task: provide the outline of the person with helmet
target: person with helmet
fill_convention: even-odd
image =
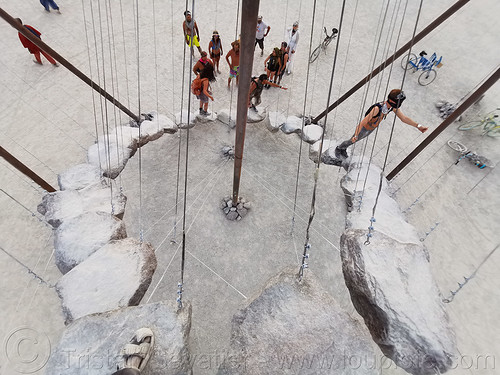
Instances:
[[[267,85],[275,87],[279,87],[280,89],[287,90],[287,88],[272,82],[268,80],[267,74],[262,74],[258,77],[252,77],[249,93],[248,106],[250,108],[257,112],[256,106],[261,103],[261,96],[264,86]],[[251,101],[254,100],[254,103]]]
[[[335,150],[335,156],[339,159],[345,159],[348,157],[346,149],[353,144],[361,139],[365,138],[373,132],[390,112],[394,112],[397,117],[403,122],[416,128],[423,133],[427,131],[428,127],[420,125],[410,118],[404,115],[400,108],[401,105],[406,98],[406,97],[403,91],[398,89],[392,89],[389,94],[386,101],[373,104],[367,111],[364,118],[358,125],[352,138],[345,141],[338,145]]]
[[[221,40],[218,31],[214,30],[216,31],[213,31],[213,35],[211,40],[209,43],[208,50],[213,61],[214,65],[215,68],[216,66],[217,73],[220,74],[219,65],[220,58],[223,54],[223,50]]]
[[[297,20],[290,29],[288,28],[285,35],[285,41],[287,41],[289,54],[287,68],[287,74],[291,74],[292,72],[294,58],[299,40],[299,24]]]

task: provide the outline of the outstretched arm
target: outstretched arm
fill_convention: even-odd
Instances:
[[[395,109],[395,113],[398,118],[403,122],[407,124],[416,128],[423,133],[427,131],[428,129],[428,127],[423,127],[425,126],[420,125],[410,118],[402,113],[401,109]]]
[[[287,88],[272,82],[267,80],[265,80],[264,79],[263,84],[271,85],[269,86],[277,87],[284,90],[287,90]]]

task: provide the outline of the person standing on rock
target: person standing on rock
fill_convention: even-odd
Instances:
[[[335,150],[335,156],[339,159],[347,159],[348,155],[346,149],[353,144],[371,134],[380,124],[390,112],[394,111],[395,115],[403,122],[418,129],[422,133],[426,132],[428,128],[421,125],[403,114],[400,107],[406,97],[403,91],[398,89],[394,89],[389,94],[386,101],[377,103],[372,105],[365,114],[364,118],[358,125],[351,139],[345,141],[338,145]]]
[[[213,63],[207,56],[207,52],[203,51],[201,53],[201,57],[196,63],[193,68],[193,71],[196,75],[200,73],[209,63],[213,65]]]
[[[203,69],[199,75],[193,82],[192,86],[193,92],[197,97],[200,101],[199,114],[203,116],[208,116],[211,114],[207,111],[209,99],[214,100],[211,89],[210,83],[216,80],[214,73],[214,67],[211,62],[208,62]]]
[[[236,78],[236,86],[239,82],[239,61],[240,57],[239,50],[240,44],[238,40],[231,43],[232,49],[228,52],[226,56],[226,60],[228,64],[230,69],[230,73],[228,81],[228,89],[230,89],[231,82],[232,78]]]
[[[43,51],[31,41],[22,34],[23,33],[18,32],[18,36],[23,46],[28,49],[29,52],[35,56],[34,62],[40,65],[43,65],[40,54],[41,54],[52,64],[57,67],[58,65],[57,63],[50,55]],[[33,27],[29,25],[24,25],[25,30],[26,29],[38,38],[41,39],[41,34],[38,30]],[[15,18],[22,26],[23,24],[21,18]]]
[[[287,75],[292,73],[293,64],[297,46],[299,41],[299,24],[297,20],[293,25],[292,28],[288,28],[285,37],[286,42],[287,40],[289,56],[287,67]]]
[[[183,30],[186,42],[189,47],[193,46],[192,45],[191,40],[192,39],[194,43],[201,55],[202,51],[199,42],[200,37],[199,36],[199,32],[197,24],[192,17],[190,11],[184,11],[185,20],[183,23]],[[194,33],[193,38],[191,33]]]
[[[281,63],[281,50],[277,47],[273,49],[272,53],[268,56],[264,62],[264,66],[266,70],[266,71],[270,81],[271,80],[275,83],[276,83],[277,77],[282,68]],[[267,89],[271,86],[266,86]]]
[[[248,103],[248,107],[252,109],[257,112],[257,107],[261,102],[261,96],[264,85],[267,85],[280,88],[280,89],[287,90],[287,88],[281,86],[268,80],[267,74],[263,74],[258,77],[252,77],[252,80],[250,86]]]
[[[264,18],[260,15],[257,20],[256,37],[256,39],[254,47],[254,49],[258,43],[261,50],[261,56],[263,56],[264,46],[264,39],[268,34],[271,28],[261,20]]]

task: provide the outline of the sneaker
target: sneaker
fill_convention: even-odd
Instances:
[[[44,64],[36,60],[33,60],[33,62],[39,65],[43,65]]]
[[[211,113],[208,112],[204,110],[203,109],[201,114],[204,116],[209,116]]]
[[[261,55],[259,56],[263,56],[263,50],[261,50]]]
[[[335,156],[339,159],[344,158],[342,159],[347,159],[348,157],[348,153],[347,155],[346,149],[341,149],[338,147],[336,147],[335,152]]]

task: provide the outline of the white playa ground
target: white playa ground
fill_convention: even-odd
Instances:
[[[291,232],[300,139],[295,134],[271,133],[261,124],[248,124],[240,194],[252,202],[252,210],[241,222],[229,222],[221,215],[220,200],[231,192],[233,163],[222,158],[219,150],[234,143],[234,131],[217,122],[196,125],[190,132],[187,207],[186,277],[184,298],[193,305],[190,345],[194,374],[215,374],[229,343],[231,319],[238,309],[283,268],[299,264],[311,201],[314,165],[308,158],[308,144],[303,144],[293,236]],[[467,277],[473,276],[446,308],[457,339],[458,352],[454,374],[496,374],[500,365],[498,314],[500,306],[499,278],[500,208],[498,164],[500,160],[499,139],[481,135],[480,130],[460,131],[455,121],[391,182],[395,198],[429,251],[433,274],[444,299]],[[107,9],[101,1],[59,0],[62,14],[45,12],[38,2],[0,0],[0,8],[40,30],[44,41],[82,71],[90,75],[135,113],[156,110],[172,119],[187,105],[189,85],[189,52],[183,74],[183,2],[141,0],[138,17],[134,12],[135,0],[116,1]],[[36,65],[10,25],[0,20],[1,108],[4,120],[0,126],[0,144],[57,189],[57,175],[71,167],[87,161],[87,149],[112,128],[128,122],[127,116],[101,101],[90,88],[62,66]],[[54,261],[53,229],[36,210],[45,192],[0,158],[0,260],[2,315],[0,326],[0,374],[45,373],[43,365],[65,330],[60,300],[53,286],[62,276]],[[397,120],[385,170],[387,174],[442,121],[434,103],[441,100],[457,103],[498,67],[500,36],[492,21],[500,12],[500,3],[495,0],[473,0],[412,48],[444,56],[436,80],[427,87],[417,84],[418,73],[406,75],[404,113],[430,129],[425,135]],[[149,289],[141,303],[175,300],[179,278],[186,130],[165,135],[144,147],[132,157],[115,184],[128,198],[124,220],[129,237],[139,238],[141,232],[156,250],[158,265]],[[265,41],[267,54],[282,41],[285,28],[299,19],[301,35],[293,73],[281,81],[289,90],[265,89],[259,111],[278,111],[291,115],[305,115],[317,115],[326,108],[336,42],[307,69],[313,2],[304,0],[262,1],[259,12],[272,29]],[[330,100],[335,100],[371,71],[375,46],[379,45],[375,66],[394,50],[404,1],[396,18],[390,18],[400,2],[391,1],[380,44],[377,37],[387,2],[376,1],[347,2]],[[316,213],[312,228],[309,266],[323,286],[347,313],[362,322],[351,302],[344,282],[338,248],[346,212],[340,181],[344,170],[321,164]],[[206,50],[211,32],[217,28],[223,41],[222,73],[213,86],[215,101],[209,105],[209,113],[229,109],[235,116],[237,90],[226,90],[228,70],[224,57],[236,35],[237,1],[196,1],[194,15],[200,30],[202,47]],[[362,88],[328,115],[326,139],[347,139],[369,104],[383,99],[385,88],[401,87],[403,72],[399,60],[372,81],[366,100]],[[338,27],[343,1],[317,1],[312,46],[319,44],[323,27]],[[494,167],[480,170],[465,160],[456,165],[457,154],[445,145],[449,139],[457,140],[492,160]],[[462,122],[474,119],[500,106],[500,84],[496,84],[464,114]],[[380,127],[372,162],[382,168],[393,119],[393,114]],[[455,3],[448,0],[436,2],[424,1],[418,31]],[[420,1],[409,1],[398,46],[411,39]],[[175,216],[179,135],[181,140],[180,207]],[[391,361],[379,361],[380,374],[403,374]],[[255,53],[253,75],[262,74],[265,56]],[[390,46],[386,45],[387,27],[397,22]],[[12,345],[24,338],[26,343],[15,356]],[[23,367],[23,357],[35,367]],[[191,109],[197,112],[198,102],[193,99]]]

